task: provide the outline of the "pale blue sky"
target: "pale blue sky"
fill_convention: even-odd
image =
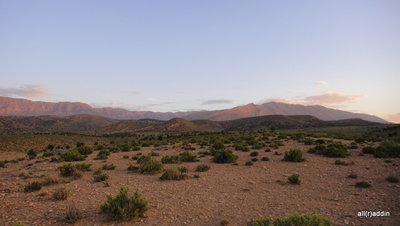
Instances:
[[[186,0],[176,1],[38,1],[0,0],[0,95],[47,101],[81,101],[97,106],[122,107],[135,110],[178,111],[197,109],[222,109],[253,102],[258,103],[272,99],[305,104],[318,104],[341,109],[374,114],[385,118],[398,113],[400,122],[400,20],[400,0],[356,1],[352,0],[324,1],[190,1]],[[325,81],[324,85],[316,85],[320,81]]]

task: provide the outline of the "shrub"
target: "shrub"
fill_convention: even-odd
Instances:
[[[52,199],[59,200],[66,200],[68,196],[68,193],[66,189],[64,188],[60,188],[58,189],[54,192],[52,196],[54,198]]]
[[[60,181],[58,179],[50,177],[45,177],[41,183],[43,186],[46,186],[58,184]]]
[[[65,216],[65,218],[64,218],[66,222],[73,224],[78,221],[81,217],[81,213],[80,212],[76,207],[74,204],[70,204],[72,205],[68,205],[67,208]]]
[[[37,155],[37,151],[36,151],[32,149],[28,150],[27,154],[29,158],[30,159],[34,159]]]
[[[84,163],[78,163],[80,164],[75,164],[75,168],[80,171],[91,171],[91,168],[92,164]]]
[[[345,145],[340,142],[335,142],[331,143],[326,146],[321,144],[317,145],[313,148],[309,149],[309,152],[312,153],[320,154],[329,157],[345,157],[349,155],[346,145]]]
[[[103,170],[113,170],[117,167],[112,163],[108,164],[104,164],[102,167]]]
[[[85,159],[85,156],[84,156],[75,149],[68,151],[62,154],[61,155],[62,160],[69,162],[72,161],[81,161]]]
[[[348,165],[345,161],[341,160],[337,160],[333,163],[336,165]]]
[[[42,156],[45,157],[49,157],[54,155],[54,152],[52,151],[47,151],[43,152]]]
[[[362,181],[361,182],[357,182],[355,185],[356,187],[361,188],[367,188],[371,186],[368,182]]]
[[[95,182],[100,182],[105,181],[110,177],[106,174],[99,174],[101,175],[96,175],[93,177]]]
[[[129,165],[128,170],[129,171],[138,171],[139,170],[139,166],[131,165]]]
[[[348,176],[348,178],[356,179],[358,177],[356,173],[350,173]]]
[[[213,161],[217,163],[232,163],[236,161],[238,157],[238,156],[233,154],[232,151],[225,149],[221,150],[219,150],[215,152],[213,157]]]
[[[258,156],[259,153],[256,151],[254,151],[250,153],[250,156],[254,156],[252,157]]]
[[[244,164],[247,166],[252,166],[254,164],[253,161],[249,160],[251,161],[248,161]]]
[[[147,173],[152,174],[156,173],[161,172],[163,168],[162,163],[156,160],[152,159],[145,161],[140,164],[139,168],[139,172],[143,174]]]
[[[101,150],[100,150],[97,155],[96,159],[102,160],[107,159],[110,154],[110,151],[105,149]]]
[[[0,161],[0,168],[5,168],[5,162],[4,161]]]
[[[162,163],[165,164],[177,164],[181,162],[179,159],[179,156],[171,156],[165,155],[167,156],[163,156],[161,160]]]
[[[267,148],[266,150],[265,148],[265,152],[271,152],[271,149]]]
[[[187,173],[186,175],[187,169],[186,170],[182,168],[171,167],[164,172],[160,178],[160,180],[182,180],[188,178]]]
[[[159,156],[160,154],[156,152],[152,151],[148,154],[151,156]]]
[[[71,164],[65,164],[63,165],[59,167],[58,168],[59,172],[60,170],[60,176],[65,177],[69,177],[73,176],[77,174],[77,171],[75,167]]]
[[[25,192],[31,192],[40,190],[42,188],[42,184],[39,182],[33,182],[25,186],[24,191]]]
[[[251,224],[251,226],[270,226],[270,225],[272,226],[272,221],[268,218],[261,218],[254,220]]]
[[[130,157],[128,155],[124,155],[123,158],[124,159],[128,159]]]
[[[115,197],[107,196],[107,200],[101,207],[101,211],[106,214],[109,219],[116,220],[128,220],[137,217],[143,217],[145,212],[148,210],[148,203],[137,190],[131,195],[128,194],[128,188],[123,187]]]
[[[286,151],[284,156],[283,161],[294,162],[301,162],[306,160],[302,157],[302,153],[301,150],[297,149],[292,149],[288,151]]]
[[[143,163],[151,160],[151,156],[149,155],[144,155],[140,156],[137,160],[137,163],[140,164],[142,164]]]
[[[269,161],[269,158],[267,157],[262,157],[261,160],[264,161]]]
[[[319,216],[315,211],[312,215],[304,215],[294,214],[290,215],[286,218],[283,219],[279,218],[275,219],[273,223],[274,226],[325,226],[329,226],[333,225],[332,221],[330,219],[323,217]]]
[[[199,172],[205,172],[209,170],[210,168],[211,167],[205,164],[200,164],[202,165],[198,165],[196,168],[196,171]]]
[[[399,182],[399,178],[395,176],[389,176],[385,179],[389,182],[394,183],[398,183]]]
[[[392,141],[384,141],[386,142],[382,142],[376,149],[374,153],[374,157],[381,158],[390,158],[388,157],[396,158],[400,158],[400,143],[399,143]]]
[[[368,147],[364,147],[362,150],[362,153],[367,154],[374,154],[376,149],[375,148],[371,146],[366,146]]]
[[[292,174],[292,175],[288,177],[288,182],[292,184],[298,184],[298,186],[301,182],[300,177],[299,179],[299,174]]]
[[[181,153],[179,157],[179,160],[183,162],[193,162],[197,161],[196,157],[197,156],[192,153],[188,151],[184,151],[186,152]]]
[[[87,146],[79,146],[81,147],[77,147],[77,151],[82,155],[88,155],[92,153],[93,152],[92,148],[91,148]]]
[[[234,146],[235,150],[237,150],[245,152],[249,151],[249,149],[247,145],[248,144],[242,143],[236,143]]]

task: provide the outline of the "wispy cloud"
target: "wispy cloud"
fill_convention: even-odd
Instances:
[[[32,98],[43,97],[49,95],[48,91],[43,87],[39,85],[27,84],[29,85],[25,85],[18,88],[0,88],[0,95],[5,96],[15,96]]]
[[[367,97],[367,95],[366,94],[354,95],[349,95],[342,93],[338,93],[331,91],[327,91],[320,95],[308,96],[296,99],[285,99],[279,98],[277,97],[268,99],[262,102],[264,103],[272,101],[292,104],[313,105],[320,105],[332,107],[343,107],[345,104],[354,103],[363,98]]]
[[[324,81],[318,81],[314,84],[321,86],[330,84],[328,82]]]
[[[387,115],[385,118],[387,121],[395,123],[400,123],[400,113],[395,114]]]
[[[226,99],[214,99],[210,100],[207,100],[202,102],[202,105],[206,105],[219,104],[228,104],[233,102],[232,100]]]

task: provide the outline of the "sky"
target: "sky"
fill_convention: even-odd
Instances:
[[[143,1],[110,1],[96,0],[40,1],[0,0],[0,96],[5,96],[52,102],[67,101],[84,102],[96,107],[119,107],[131,110],[174,111],[225,109],[250,103],[259,104],[272,101],[310,105],[316,104],[337,109],[376,115],[393,122],[400,122],[400,1],[396,0],[277,1],[195,0]]]

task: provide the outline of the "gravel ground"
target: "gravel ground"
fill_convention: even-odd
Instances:
[[[275,149],[270,152],[259,151],[258,161],[252,166],[245,166],[245,162],[252,158],[248,152],[234,151],[239,156],[238,165],[213,163],[210,156],[200,158],[199,162],[181,164],[188,168],[191,178],[183,181],[159,181],[160,174],[143,175],[126,171],[129,164],[135,162],[130,159],[123,159],[124,155],[134,156],[137,152],[127,152],[113,153],[106,162],[115,164],[117,168],[111,171],[104,171],[110,176],[109,181],[110,187],[104,187],[102,183],[93,182],[93,172],[84,172],[82,178],[69,183],[46,186],[39,191],[27,193],[23,193],[24,186],[33,181],[40,181],[43,175],[59,178],[57,167],[65,163],[53,163],[46,161],[26,160],[13,164],[7,164],[7,168],[0,168],[0,225],[12,225],[18,221],[26,225],[62,225],[66,224],[63,220],[67,206],[74,205],[82,212],[82,218],[75,225],[219,225],[222,220],[228,221],[230,225],[245,225],[253,219],[261,217],[284,217],[293,213],[310,214],[316,209],[320,215],[331,218],[336,225],[400,225],[400,183],[389,183],[384,179],[391,174],[400,177],[400,159],[392,159],[392,163],[387,163],[383,160],[367,155],[359,157],[360,149],[350,150],[351,154],[345,161],[354,161],[354,165],[342,166],[334,165],[335,158],[329,158],[307,153],[309,146],[292,141],[286,141],[284,146],[276,150],[281,153],[292,148],[304,149],[305,162],[298,163],[282,162],[283,155],[274,155]],[[106,221],[99,208],[106,198],[106,194],[116,194],[121,186],[128,186],[132,192],[138,188],[149,202],[150,209],[147,213],[147,217],[126,222],[112,222]],[[390,217],[357,218],[357,212],[362,210],[387,211],[391,213]],[[145,154],[153,150],[159,153],[158,160],[164,155],[178,154],[181,150],[175,150],[170,146],[159,148],[142,148],[141,153]],[[53,192],[59,187],[65,187],[69,193],[68,199],[64,201],[56,201],[51,198]],[[294,173],[300,174],[302,185],[292,185],[287,183],[287,177]],[[105,163],[101,160],[94,160],[96,153],[92,153],[86,160],[95,169]],[[198,173],[194,168],[202,162],[211,166],[210,171]],[[353,185],[359,181],[366,181],[373,185],[369,188],[357,188]],[[12,151],[0,155],[4,159],[11,159]],[[352,171],[358,175],[357,179],[346,178]],[[271,161],[260,161],[263,156],[268,156]],[[207,150],[197,147],[194,153]],[[201,178],[192,178],[197,173]]]

